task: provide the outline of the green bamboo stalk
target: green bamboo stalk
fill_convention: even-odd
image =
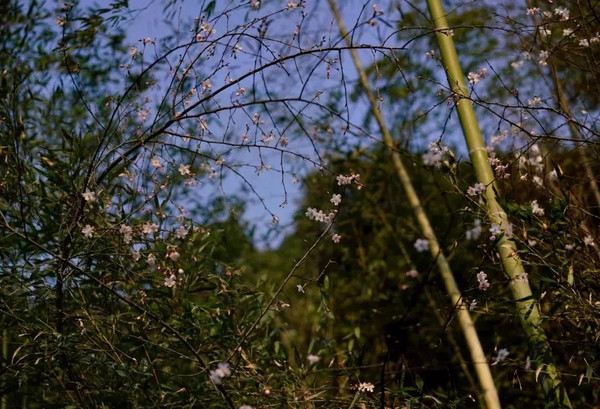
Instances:
[[[372,112],[378,124],[386,146],[390,149],[394,166],[414,213],[423,234],[429,242],[430,251],[436,262],[448,294],[457,309],[458,320],[465,338],[481,388],[481,393],[488,409],[499,409],[501,406],[489,365],[467,306],[464,301],[446,257],[440,246],[434,231],[422,206],[419,198],[414,188],[410,177],[398,153],[394,147],[394,142],[379,108],[375,94],[371,90],[368,80],[357,53],[354,49],[349,49],[359,76],[361,84],[369,100]],[[350,46],[351,41],[342,19],[337,9],[335,0],[327,0],[338,24],[341,34]]]
[[[505,212],[498,202],[496,196],[497,188],[494,184],[494,174],[488,160],[487,152],[473,107],[468,98],[468,91],[459,62],[452,35],[440,0],[427,0],[430,13],[433,21],[449,84],[454,94],[458,98],[457,109],[461,125],[478,181],[487,187],[484,195],[490,220],[501,227],[502,231],[506,232],[509,222]],[[497,242],[496,246],[506,272],[510,279],[510,291],[516,305],[518,316],[531,349],[532,361],[536,368],[536,373],[547,400],[562,407],[570,408],[571,404],[553,360],[552,352],[545,332],[541,326],[542,322],[538,301],[534,298],[528,281],[519,279],[525,272],[514,241],[504,234]]]

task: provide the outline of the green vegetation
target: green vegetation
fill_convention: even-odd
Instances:
[[[0,4],[0,320],[2,348],[0,363],[0,408],[460,408],[597,407],[600,325],[598,148],[598,7],[586,3],[498,4],[448,2],[392,2],[388,5],[265,1],[203,2],[198,7],[176,0],[141,6],[123,0],[99,5],[12,0]],[[148,34],[132,40],[131,28],[142,22]]]

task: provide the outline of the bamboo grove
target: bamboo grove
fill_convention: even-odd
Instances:
[[[600,6],[587,1],[365,1],[261,1],[53,2],[12,0],[0,3],[0,314],[2,349],[0,364],[0,408],[423,408],[594,408],[600,405],[598,368],[600,207],[598,131],[599,100]]]

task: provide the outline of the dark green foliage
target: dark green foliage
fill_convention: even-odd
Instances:
[[[199,8],[207,20],[187,20],[158,46],[152,38],[131,49],[125,30],[134,10],[127,0],[105,6],[9,1],[0,3],[0,323],[4,348],[0,365],[0,409],[84,407],[144,408],[309,407],[406,407],[475,408],[480,404],[465,346],[455,323],[455,306],[450,304],[429,253],[416,251],[414,244],[421,236],[390,161],[388,149],[379,144],[371,116],[350,118],[344,103],[362,103],[362,89],[325,83],[320,110],[307,103],[308,91],[287,101],[291,71],[336,74],[343,64],[318,48],[328,44],[324,38],[310,58],[314,63],[273,64],[275,75],[257,68],[248,81],[268,84],[268,91],[248,87],[246,99],[234,97],[242,88],[225,89],[226,98],[208,97],[202,81],[213,78],[212,91],[222,87],[220,75],[236,64],[265,64],[289,38],[246,43],[285,9],[257,20],[247,3],[246,18],[256,24],[208,42],[212,45],[230,41],[222,56],[209,47],[198,55],[193,76],[185,77],[191,47],[197,47],[200,22],[228,19],[219,13],[220,1],[203,1]],[[367,70],[377,89],[411,176],[472,312],[489,360],[506,347],[510,357],[492,366],[505,408],[540,407],[544,404],[533,371],[526,368],[528,354],[507,291],[510,283],[499,265],[481,199],[464,194],[475,179],[460,147],[437,168],[424,166],[421,155],[432,134],[445,142],[456,136],[452,100],[441,84],[439,60],[424,56],[431,49],[427,19],[403,2],[399,10],[402,20],[380,24],[400,28],[399,39],[415,47],[384,55]],[[598,213],[577,152],[555,141],[551,131],[533,139],[543,150],[542,184],[533,182],[531,162],[519,169],[519,148],[499,144],[496,155],[512,176],[497,181],[536,297],[540,297],[545,327],[574,405],[592,408],[598,404],[598,245]],[[277,249],[258,251],[254,227],[243,218],[256,180],[247,178],[233,196],[217,167],[238,174],[249,167],[258,178],[275,153],[282,169],[305,183],[301,205],[289,234]],[[539,110],[525,109],[525,102],[511,100],[520,78],[507,68],[508,60],[489,78],[488,89],[474,88],[473,99],[498,134],[503,128],[526,140],[531,123],[562,124],[550,97]],[[516,38],[494,36],[489,21],[498,17],[497,9],[474,3],[450,15],[469,71],[482,68],[481,54],[495,66],[506,55]],[[567,96],[586,100],[595,113],[595,46],[582,51],[570,41],[556,41],[553,51],[560,78],[572,79]],[[315,247],[327,225],[306,219],[306,207],[339,211],[330,230]],[[209,381],[210,372],[226,360],[234,373],[218,386]],[[271,127],[291,145],[260,143]],[[338,186],[336,175],[360,174],[360,185]],[[578,5],[590,31],[597,25],[589,5]],[[179,1],[164,3],[164,17],[175,21]],[[486,291],[479,290],[476,274],[484,270],[492,286]],[[594,124],[576,124],[589,140],[598,135]],[[583,148],[595,168],[599,154],[593,143]],[[482,235],[474,241],[465,236],[481,219]],[[238,59],[230,49],[239,40],[247,55]],[[199,109],[181,120],[181,112],[200,99]],[[361,382],[372,383],[375,392],[356,391]],[[284,101],[274,107],[268,99],[251,106],[266,95]],[[532,200],[537,200],[546,214],[534,214]],[[519,37],[523,50],[532,47],[531,38]],[[332,194],[342,194],[341,206],[331,204]],[[489,95],[498,95],[499,106],[487,105]],[[251,148],[259,152],[256,167],[249,158]],[[524,81],[523,94],[539,85]],[[192,38],[189,49],[182,46],[184,34]],[[233,151],[235,161],[217,161]],[[332,242],[332,233],[342,236],[339,244]],[[360,130],[343,120],[364,124]],[[304,142],[311,153],[295,148]],[[238,142],[245,131],[251,141]],[[513,35],[522,28],[512,21]],[[308,160],[299,166],[295,155]]]

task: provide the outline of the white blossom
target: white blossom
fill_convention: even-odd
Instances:
[[[217,369],[209,371],[209,376],[213,383],[218,385],[221,384],[222,378],[229,377],[231,376],[231,371],[228,363],[219,363]]]
[[[317,355],[311,354],[307,356],[307,360],[308,360],[310,365],[314,364],[320,360],[320,359]]]
[[[167,257],[172,260],[175,261],[177,261],[180,257],[180,253],[175,249],[174,249],[168,253]]]
[[[440,143],[440,141],[434,141],[429,144],[429,152],[422,155],[422,159],[425,166],[435,166],[436,168],[440,168],[444,159],[445,155],[449,150],[448,148]]]
[[[84,199],[87,203],[92,203],[96,201],[96,196],[95,192],[91,191],[86,189],[86,191],[82,193],[82,195]]]
[[[412,269],[406,272],[406,276],[410,278],[417,278],[419,274],[419,273],[416,269]]]
[[[150,111],[150,110],[148,107],[147,109],[138,111],[138,116],[141,122],[145,122],[147,119],[148,115]]]
[[[268,145],[274,138],[273,132],[272,134],[271,132],[268,134],[263,133],[261,139],[264,144]]]
[[[470,196],[476,196],[481,194],[486,191],[486,187],[484,184],[480,183],[476,183],[475,185],[471,186],[467,189],[467,194]]]
[[[86,224],[84,228],[80,231],[85,235],[83,236],[89,239],[90,239],[93,237],[94,233],[94,227],[93,227],[88,224]]]
[[[360,174],[352,174],[348,176],[343,175],[339,174],[336,178],[338,185],[347,185],[351,184],[354,180],[358,180],[360,178]]]
[[[164,286],[170,288],[174,287],[176,284],[176,276],[173,274],[172,274],[164,279]]]
[[[474,85],[475,84],[486,77],[487,72],[487,68],[483,68],[477,73],[470,72],[468,75],[468,79],[470,84]]]
[[[181,164],[178,169],[180,175],[184,176],[189,175],[191,174],[190,165],[187,165]]]
[[[488,289],[490,286],[489,282],[487,279],[487,275],[484,271],[480,271],[477,275],[478,286],[480,290],[484,291]]]
[[[498,350],[496,355],[493,359],[493,363],[496,363],[504,361],[508,356],[509,354],[508,350],[505,348],[501,348],[503,349]]]
[[[175,234],[178,239],[182,239],[186,237],[189,231],[189,230],[185,225],[181,225],[176,231]]]
[[[120,226],[119,232],[123,235],[123,239],[125,243],[130,243],[132,239],[133,228],[131,226],[125,225],[124,224]]]
[[[551,29],[543,27],[538,27],[538,31],[541,37],[544,38],[548,37],[552,35],[552,33]]]
[[[335,212],[331,212],[327,214],[320,210],[313,208],[309,207],[308,209],[307,207],[307,212],[305,213],[306,217],[310,220],[314,220],[320,222],[327,223],[331,223],[333,220],[335,216]]]
[[[444,158],[443,154],[439,153],[428,152],[422,155],[423,164],[426,166],[435,166],[436,168],[440,168]]]
[[[357,387],[358,391],[363,393],[367,392],[372,393],[374,392],[374,386],[372,383],[368,382],[361,382]]]
[[[151,157],[151,164],[154,168],[159,169],[163,167],[163,166],[161,163],[160,157],[156,156],[155,155],[152,159]]]
[[[414,248],[419,252],[423,252],[429,250],[429,241],[426,239],[417,239],[414,244]]]
[[[516,274],[514,280],[516,282],[528,282],[528,274],[526,273],[522,273],[520,274]]]
[[[544,216],[545,212],[543,208],[538,205],[537,200],[534,200],[530,203],[533,215]]]
[[[145,234],[149,234],[158,231],[158,225],[155,223],[149,224],[151,223],[147,222],[142,226],[142,232]]]
[[[507,130],[503,130],[499,135],[495,135],[491,136],[491,143],[496,144],[502,141],[508,137],[509,132]]]
[[[526,61],[520,60],[515,61],[511,62],[511,66],[513,69],[517,69],[521,67],[524,63]]]
[[[567,8],[563,7],[558,7],[554,9],[554,14],[560,17],[560,21],[565,21],[569,20],[569,11]]]
[[[496,224],[497,223],[492,223],[489,230],[491,235],[494,236],[495,236],[501,233],[502,230],[501,229],[500,225]]]
[[[538,62],[539,64],[543,66],[547,66],[547,60],[549,56],[549,52],[545,50],[542,50],[539,54],[540,59]]]

